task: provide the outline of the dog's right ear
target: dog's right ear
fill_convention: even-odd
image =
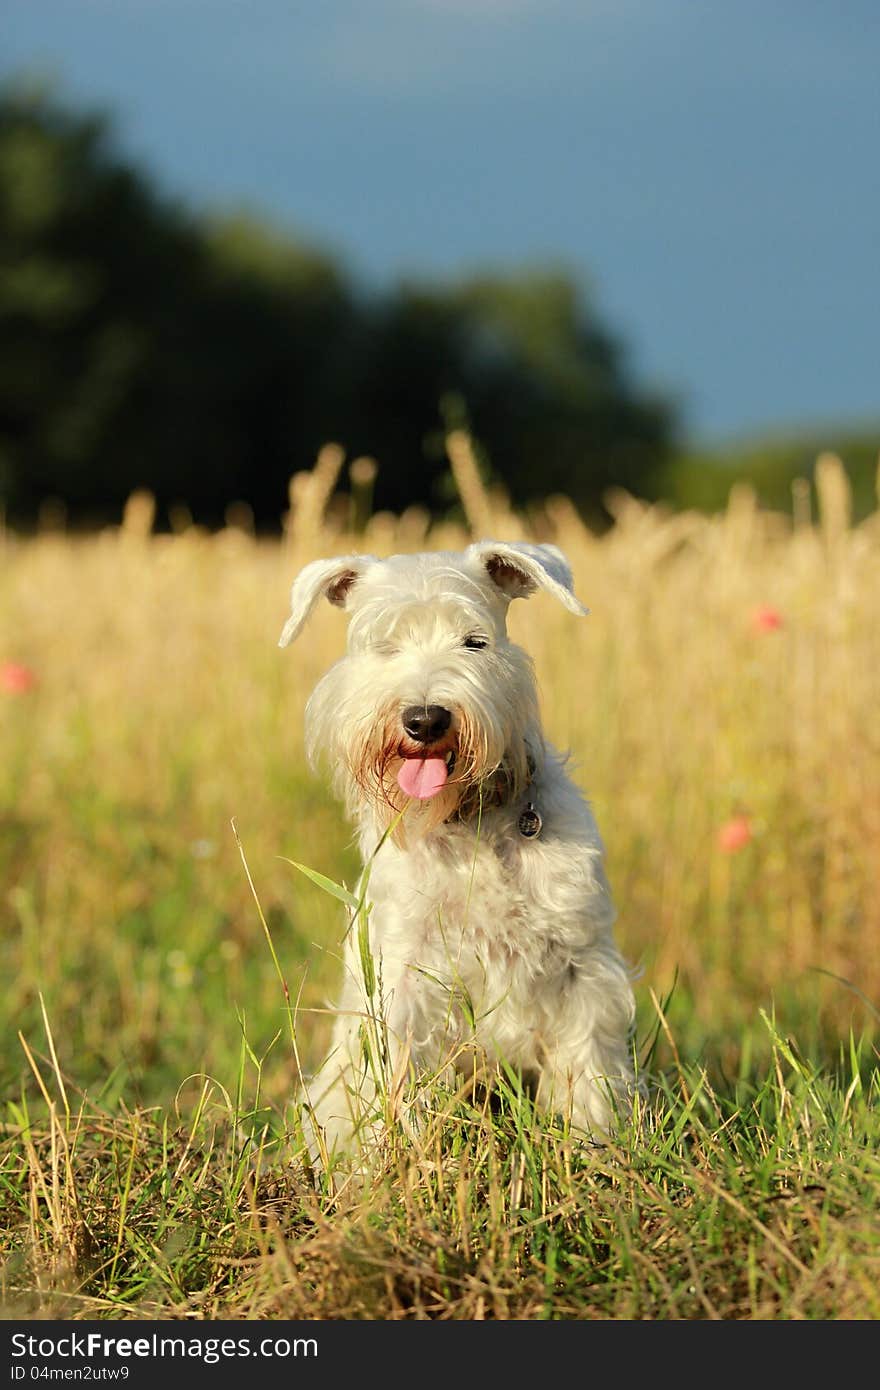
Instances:
[[[291,614],[282,631],[278,645],[283,648],[287,646],[295,639],[315,605],[323,597],[334,605],[342,608],[346,606],[349,594],[366,569],[377,562],[374,556],[366,555],[353,555],[327,560],[318,560],[306,565],[296,578],[291,589]]]

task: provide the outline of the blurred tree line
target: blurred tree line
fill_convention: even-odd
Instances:
[[[820,453],[836,453],[844,463],[852,491],[852,517],[858,523],[880,506],[880,421],[797,430],[745,439],[736,445],[681,452],[669,466],[665,480],[660,483],[662,495],[675,504],[709,512],[724,510],[732,486],[747,478],[762,505],[775,511],[792,512],[794,488],[799,490],[814,519],[818,514],[818,502],[814,482],[814,465]]]
[[[106,119],[69,109],[50,95],[9,87],[0,92],[0,494],[13,520],[28,523],[48,495],[63,499],[74,521],[112,520],[134,487],[152,488],[162,508],[183,500],[202,523],[219,522],[229,500],[245,499],[262,525],[276,525],[287,504],[287,482],[330,439],[380,462],[374,505],[398,511],[417,501],[441,512],[452,503],[442,434],[465,410],[491,471],[518,505],[558,490],[566,492],[589,514],[596,514],[609,484],[654,496],[672,453],[675,420],[669,405],[635,388],[617,343],[563,272],[478,276],[450,286],[406,284],[378,297],[357,292],[335,261],[245,216],[216,220],[196,216],[160,195],[148,177],[116,152]]]

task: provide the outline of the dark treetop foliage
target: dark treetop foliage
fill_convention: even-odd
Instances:
[[[246,499],[262,524],[275,525],[287,503],[287,482],[329,438],[380,460],[375,505],[397,511],[416,501],[441,510],[451,504],[442,430],[464,407],[493,473],[517,504],[562,490],[592,513],[609,483],[650,494],[670,454],[672,423],[669,407],[634,390],[617,347],[562,272],[477,277],[453,286],[404,285],[382,298],[357,295],[333,261],[244,216],[217,222],[196,218],[160,197],[146,177],[114,151],[105,120],[72,112],[51,98],[10,89],[0,94],[0,496],[13,518],[27,522],[47,495],[63,498],[73,519],[112,519],[133,487],[149,486],[163,506],[185,500],[198,520],[217,521],[230,499]]]

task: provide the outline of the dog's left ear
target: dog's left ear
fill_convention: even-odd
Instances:
[[[508,599],[531,596],[539,587],[548,590],[573,613],[584,616],[590,611],[574,596],[571,570],[563,553],[555,545],[483,541],[469,547],[466,553],[483,567],[498,588]]]
[[[336,606],[344,608],[352,589],[367,568],[378,562],[372,555],[351,555],[327,560],[318,560],[306,565],[296,578],[291,589],[291,614],[282,631],[278,645],[283,648],[289,645],[296,637],[317,602],[323,597]]]

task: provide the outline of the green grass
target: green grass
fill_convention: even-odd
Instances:
[[[422,1095],[418,1131],[392,1124],[364,1174],[315,1174],[290,1133],[291,1117],[264,1103],[259,1060],[242,1038],[239,1072],[225,1088],[219,1079],[192,1078],[174,1108],[137,1110],[97,1104],[61,1078],[47,1041],[42,1058],[32,1056],[34,1092],[8,1105],[0,1174],[0,1222],[5,1233],[1,1288],[5,1317],[120,1318],[622,1318],[873,1319],[880,1314],[880,1233],[876,1205],[880,1164],[877,1060],[854,1045],[835,1072],[818,1073],[766,1019],[772,1065],[718,1090],[697,1064],[654,1072],[651,1097],[624,1120],[615,1144],[600,1150],[578,1145],[557,1122],[540,1119],[514,1083],[502,1081],[492,1101],[434,1087]]]
[[[245,1014],[238,1013],[239,1055],[233,1078],[193,1075],[179,1087],[173,1108],[97,1104],[64,1077],[42,995],[39,1004],[45,1044],[40,1055],[20,1036],[31,1079],[18,1102],[10,1103],[0,1166],[0,1216],[8,1235],[0,1287],[8,1317],[139,1318],[725,1319],[874,1318],[880,1314],[880,1234],[875,1212],[880,1170],[879,1067],[869,1043],[852,1038],[833,1069],[819,1070],[765,1013],[760,1018],[770,1057],[765,1074],[751,1067],[752,1045],[743,1040],[738,1078],[713,1082],[708,1065],[682,1064],[669,1021],[670,999],[652,1002],[655,1021],[637,1049],[644,1088],[606,1146],[591,1145],[569,1133],[562,1118],[538,1113],[514,1072],[502,1071],[491,1092],[462,1080],[457,1091],[412,1075],[402,1095],[380,1094],[381,1135],[364,1150],[315,1166],[304,1139],[300,1096],[278,1107],[266,1099],[264,1073],[286,1052],[291,1073],[300,1072],[297,1009],[238,834],[232,827],[286,1018],[261,1055],[249,1041]],[[289,862],[325,893],[346,906],[365,953],[365,980],[375,978],[368,945],[368,871],[357,895],[308,866]],[[381,1082],[381,1020],[363,1034]]]

